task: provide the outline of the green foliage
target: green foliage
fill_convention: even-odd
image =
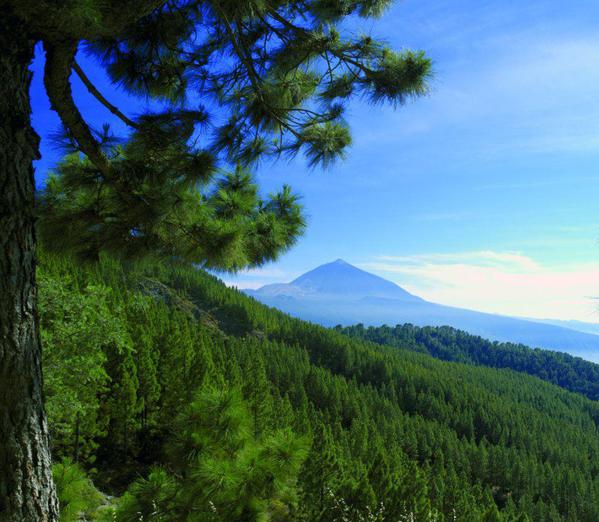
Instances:
[[[108,390],[111,378],[107,370],[107,354],[111,351],[123,352],[130,342],[121,307],[112,302],[110,289],[103,285],[88,285],[80,290],[67,274],[60,279],[50,278],[43,270],[38,272],[38,282],[43,290],[40,294],[39,304],[41,313],[42,340],[44,344],[43,361],[46,374],[45,383],[46,409],[52,420],[52,436],[55,441],[55,454],[71,457],[76,460],[93,460],[93,454],[96,446],[95,439],[106,432],[107,425],[101,411],[101,401]]]
[[[170,449],[172,473],[157,468],[145,479],[136,480],[121,501],[115,517],[118,521],[155,520],[225,522],[236,520],[261,521],[290,520],[295,509],[297,476],[305,454],[305,443],[288,430],[280,430],[258,439],[251,434],[250,414],[240,394],[235,391],[223,391],[207,388],[198,392],[193,402],[181,415],[176,423],[175,436]]]
[[[232,270],[248,265],[257,265],[272,259],[295,243],[304,228],[304,222],[297,196],[293,195],[288,187],[266,199],[260,198],[256,186],[248,172],[240,167],[217,180],[210,193],[201,193],[196,186],[207,174],[197,168],[198,156],[190,154],[175,161],[170,154],[163,156],[151,144],[142,146],[134,141],[125,147],[113,162],[114,177],[104,179],[101,172],[90,162],[76,154],[66,157],[49,179],[40,201],[41,229],[45,244],[53,250],[74,252],[83,258],[96,259],[103,250],[124,257],[152,256],[157,258],[176,256],[215,267]]]
[[[92,384],[88,392],[97,396],[102,429],[91,438],[89,463],[94,458],[94,480],[102,491],[121,496],[119,516],[187,515],[190,506],[207,520],[261,520],[332,522],[347,520],[413,521],[548,520],[594,522],[599,518],[599,403],[527,374],[527,368],[515,371],[437,360],[429,355],[349,337],[269,309],[200,270],[186,265],[149,263],[122,264],[103,257],[99,263],[83,265],[45,254],[41,262],[41,298],[47,301],[43,314],[53,317],[62,300],[49,300],[43,295],[64,281],[75,303],[84,297],[89,288],[103,288],[112,314],[122,322],[126,344],[118,350],[113,342],[99,345],[109,384]],[[72,436],[62,437],[56,426],[62,421],[55,408],[49,417],[55,445],[72,453]],[[94,301],[86,301],[86,324],[78,323],[82,331],[106,311]],[[47,337],[63,323],[42,319]],[[76,394],[78,382],[65,380],[64,395]],[[45,377],[68,370],[50,364]],[[468,351],[476,353],[474,337]]]
[[[595,401],[599,399],[599,365],[565,353],[539,349],[532,349],[520,344],[493,342],[450,327],[418,327],[408,324],[393,327],[385,326],[364,328],[361,324],[344,328],[337,326],[336,330],[348,336],[421,353],[427,353],[439,359],[498,368],[505,368],[529,374],[562,387],[571,391],[580,393]]]
[[[371,98],[374,102],[387,101],[398,104],[404,104],[408,99],[417,97],[426,94],[428,89],[426,82],[430,65],[423,52],[406,51],[398,53],[385,49],[381,54],[377,68],[366,77],[372,88]]]
[[[96,489],[81,467],[74,463],[70,459],[66,458],[60,462],[55,464],[52,469],[55,483],[57,488],[61,511],[60,522],[78,522],[94,515],[103,501],[103,497]]]
[[[38,208],[45,249],[70,252],[95,261],[101,252],[127,257],[151,255],[160,258],[180,257],[208,267],[232,271],[272,260],[293,245],[304,230],[303,209],[289,187],[262,198],[246,168],[265,159],[304,153],[310,166],[328,166],[343,156],[353,140],[343,114],[351,98],[360,95],[374,102],[384,101],[396,106],[426,93],[432,61],[421,51],[393,51],[369,35],[356,36],[344,29],[344,20],[352,16],[369,18],[381,16],[390,0],[284,2],[280,0],[164,2],[140,0],[123,4],[114,0],[74,0],[58,7],[46,2],[42,18],[32,2],[8,2],[10,10],[48,51],[44,85],[64,127],[64,141],[70,152],[47,181]],[[80,45],[96,58],[114,83],[131,95],[153,99],[155,109],[130,119],[100,94],[74,60]],[[92,93],[131,129],[127,136],[113,136],[107,123],[99,133],[88,127],[70,94],[69,76],[74,69]]]

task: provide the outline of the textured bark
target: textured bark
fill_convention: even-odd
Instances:
[[[82,116],[73,99],[70,78],[77,48],[77,40],[63,41],[57,43],[43,42],[46,53],[44,84],[51,104],[51,108],[57,112],[63,124],[70,132],[75,139],[81,150],[105,175],[110,175],[110,165],[100,146]]]
[[[31,77],[28,67],[33,57],[33,41],[28,38],[26,29],[4,12],[0,19],[0,474],[0,521],[5,522],[53,522],[58,520],[58,507],[52,479],[48,435],[42,398],[41,351],[38,326],[35,269],[34,187],[32,160],[36,158],[39,140],[30,124],[30,111],[29,88]]]

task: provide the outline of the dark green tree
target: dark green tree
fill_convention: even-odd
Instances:
[[[247,379],[243,391],[246,398],[249,404],[253,436],[258,438],[268,427],[267,420],[272,417],[272,399],[269,382],[267,380],[264,367],[260,359],[252,357],[245,371]]]
[[[504,520],[500,513],[495,505],[492,505],[485,511],[482,518],[482,522],[500,522]]]
[[[124,497],[116,516],[119,521],[145,520],[226,522],[234,520],[253,522],[265,520],[292,520],[291,515],[295,509],[297,476],[306,453],[306,443],[288,430],[271,432],[260,438],[254,438],[251,414],[238,391],[205,389],[198,392],[195,399],[178,420],[176,438],[170,448],[171,460],[175,473],[170,474],[161,469],[154,470],[147,479],[137,480]]]
[[[333,436],[329,427],[320,422],[315,424],[311,449],[304,463],[300,477],[300,485],[302,492],[301,501],[304,519],[318,521],[325,520],[331,508],[331,503],[339,487],[342,477],[342,466],[333,441]]]
[[[139,385],[138,372],[131,346],[127,346],[121,350],[110,350],[107,364],[107,368],[113,384],[109,395],[105,400],[111,412],[109,421],[108,436],[117,441],[120,452],[119,458],[126,459],[130,448],[131,438],[131,433],[137,426],[139,419],[137,415],[141,410],[141,405],[138,397]]]
[[[43,410],[40,347],[36,306],[33,160],[39,156],[38,139],[31,126],[30,67],[36,44],[41,43],[45,52],[44,86],[52,107],[58,114],[73,148],[79,152],[61,164],[57,176],[49,180],[42,206],[47,245],[95,257],[102,249],[132,255],[143,253],[187,257],[207,266],[230,269],[259,264],[276,256],[294,243],[304,226],[298,201],[288,188],[262,199],[244,166],[261,158],[304,153],[311,165],[327,165],[343,154],[352,139],[343,119],[344,103],[354,94],[364,95],[374,102],[402,103],[425,92],[431,62],[420,52],[391,50],[370,36],[346,37],[338,27],[347,16],[369,18],[381,15],[389,0],[251,0],[247,1],[175,0],[43,0],[0,0],[0,231],[0,434],[0,517],[4,520],[56,520],[58,509],[51,476],[46,422]],[[133,118],[125,114],[94,86],[76,60],[77,51],[83,48],[99,61],[114,83],[131,94],[157,99],[162,110]],[[73,99],[70,79],[73,71],[107,110],[132,130],[125,146],[115,147],[108,133],[91,130]]]

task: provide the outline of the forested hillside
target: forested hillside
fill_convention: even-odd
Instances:
[[[65,258],[43,255],[38,272],[44,352],[46,402],[49,415],[64,520],[75,520],[77,511],[86,511],[88,518],[104,520],[275,521],[501,521],[599,521],[599,403],[526,374],[438,360],[429,355],[371,343],[289,317],[221,284],[216,278],[190,267],[148,263],[127,266],[109,259],[90,265],[77,264]],[[84,469],[100,491],[120,498],[107,500],[93,490],[80,470]]]
[[[337,326],[336,330],[351,337],[412,351],[428,354],[438,359],[486,366],[496,368],[506,368],[530,374],[574,392],[580,393],[595,401],[599,399],[599,365],[562,352],[530,348],[521,344],[493,342],[451,327],[419,327],[409,324],[391,326],[367,327],[360,324],[354,326],[346,327]]]

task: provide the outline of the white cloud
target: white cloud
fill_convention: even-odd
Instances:
[[[362,268],[376,272],[395,281],[413,293],[434,302],[498,314],[539,318],[574,319],[590,322],[599,322],[599,304],[591,297],[599,295],[599,262],[552,266],[542,264],[527,256],[517,252],[474,251],[468,252],[403,256],[381,256],[372,262],[361,264]]]
[[[354,126],[359,146],[381,147],[381,143],[397,143],[399,136],[404,141],[412,139],[417,143],[425,136],[443,136],[446,146],[442,153],[473,158],[492,160],[512,155],[581,154],[594,153],[599,146],[599,109],[596,86],[599,82],[599,68],[593,66],[599,61],[599,37],[595,34],[553,33],[536,30],[526,30],[482,37],[472,58],[470,47],[452,47],[455,52],[439,64],[432,95],[397,112],[387,111],[376,114],[378,124],[374,126]]]
[[[234,287],[241,289],[256,289],[268,284],[283,282],[287,282],[295,278],[298,274],[288,272],[273,266],[244,270],[234,275],[221,276],[221,278],[227,286]]]
[[[224,284],[229,287],[240,289],[254,290],[260,288],[266,284],[268,284],[267,282],[259,281],[251,281],[240,279],[239,280],[235,279],[223,279]]]

